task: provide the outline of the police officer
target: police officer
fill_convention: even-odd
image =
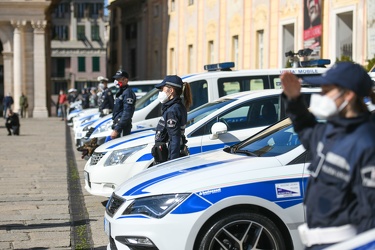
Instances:
[[[101,91],[100,102],[98,102],[99,106],[99,111],[104,115],[108,115],[108,114],[112,113],[114,106],[114,100],[112,91],[108,88],[108,79],[103,77],[101,79],[100,77],[100,82],[99,87],[100,85]]]
[[[155,145],[152,150],[152,153],[154,157],[154,165],[168,160],[175,159],[188,154],[188,150],[186,146],[187,141],[184,134],[187,120],[187,112],[192,103],[192,99],[190,86],[188,83],[184,83],[180,77],[176,75],[167,75],[161,83],[154,86],[159,89],[158,99],[162,104],[162,116],[157,125],[155,137]],[[183,105],[181,97],[182,92],[185,100]]]
[[[305,77],[304,81],[311,84],[320,85],[323,93],[311,96],[310,113],[303,101],[300,92],[300,82],[292,73],[286,72],[281,75],[281,80],[283,88],[283,96],[287,101],[287,110],[293,122],[294,127],[304,147],[312,153],[312,160],[309,167],[310,173],[304,202],[307,222],[299,227],[300,236],[307,249],[322,249],[330,245],[349,239],[358,234],[375,227],[375,126],[371,119],[371,115],[364,102],[364,97],[370,97],[375,104],[375,98],[370,77],[360,65],[349,62],[335,63],[324,75],[315,77]],[[319,123],[319,118],[327,121]]]
[[[128,84],[129,74],[126,72],[121,70],[117,71],[115,76],[113,76],[116,85],[119,89],[115,96],[114,106],[112,115],[113,123],[112,128],[111,139],[119,138],[121,135],[121,132],[123,136],[130,134],[132,125],[132,119],[135,109],[136,100],[136,96]]]

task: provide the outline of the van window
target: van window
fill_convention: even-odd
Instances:
[[[246,76],[244,77],[232,77],[222,78],[218,79],[218,83],[219,97],[234,93],[251,90],[259,90],[271,88],[268,82],[267,76]]]
[[[202,105],[208,102],[208,85],[206,81],[204,80],[200,80],[200,81],[189,82],[191,88],[192,96],[192,105],[190,108],[190,110],[194,110],[193,109]]]

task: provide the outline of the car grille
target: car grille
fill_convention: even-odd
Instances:
[[[113,193],[110,199],[107,204],[106,209],[107,214],[111,217],[113,217],[113,216],[119,208],[125,201],[123,198],[118,196]]]
[[[96,165],[100,160],[106,153],[107,152],[99,153],[94,152],[91,157],[90,165]]]

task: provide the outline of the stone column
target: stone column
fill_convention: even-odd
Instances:
[[[6,94],[10,92],[13,93],[13,81],[14,83],[13,74],[13,65],[14,67],[13,58],[13,52],[3,52],[5,51],[2,52],[3,58],[3,65],[4,65],[3,69],[4,83],[4,94]]]
[[[43,118],[48,117],[47,103],[47,99],[46,62],[45,39],[45,28],[47,24],[45,20],[39,20],[37,21],[31,21],[31,24],[34,30],[34,92],[34,102],[33,117],[38,118]]]
[[[24,57],[23,53],[24,49],[23,44],[23,31],[25,24],[26,26],[26,21],[13,21],[12,19],[11,23],[14,27],[13,40],[13,54],[14,58],[13,63],[14,63],[13,72],[13,81],[14,79],[13,86],[14,86],[12,95],[14,100],[13,111],[18,112],[19,110],[19,99],[21,95],[22,91],[23,73],[23,69]]]

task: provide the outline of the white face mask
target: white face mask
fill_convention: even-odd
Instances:
[[[333,99],[332,99],[325,95],[316,94],[312,94],[311,96],[310,103],[310,110],[317,118],[322,119],[326,119],[329,117],[336,115],[342,110],[343,110],[348,103],[349,102],[345,100],[340,106],[341,107],[337,107],[335,101],[337,98],[341,96],[340,92],[339,95],[334,97]]]
[[[169,99],[169,97],[166,92],[162,91],[160,91],[158,95],[158,99],[162,104],[167,102]]]

